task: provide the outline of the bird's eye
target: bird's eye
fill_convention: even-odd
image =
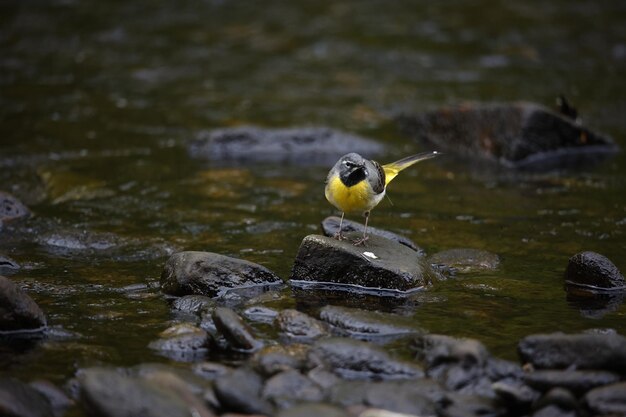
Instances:
[[[344,160],[346,161],[343,161],[343,164],[347,167],[354,167],[355,165],[354,163],[348,160]]]

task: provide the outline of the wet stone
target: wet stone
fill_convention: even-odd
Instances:
[[[233,369],[228,366],[219,363],[213,362],[201,362],[193,364],[192,369],[193,373],[207,380],[214,380],[233,371]]]
[[[21,269],[20,265],[15,261],[9,257],[4,255],[0,254],[0,274],[12,275]]]
[[[262,306],[252,306],[245,309],[242,313],[243,316],[252,321],[270,324],[274,322],[277,317],[279,312],[271,308],[266,307]]]
[[[419,385],[405,383],[398,383],[398,381],[385,381],[380,383],[371,384],[367,387],[365,395],[365,403],[370,406],[399,413],[422,416],[423,415],[432,416],[436,415],[436,404],[422,392]]]
[[[0,223],[5,223],[27,217],[31,214],[30,210],[18,199],[14,196],[4,191],[0,191]]]
[[[418,359],[424,362],[429,370],[442,364],[459,363],[467,368],[474,367],[482,367],[486,365],[490,356],[484,345],[479,341],[472,339],[456,338],[444,335],[426,334],[415,337],[413,347],[417,354]]]
[[[538,399],[540,394],[538,392],[518,381],[512,382],[506,382],[501,381],[493,383],[492,387],[498,398],[500,398],[509,410],[517,412],[526,412],[530,410],[532,404]]]
[[[346,338],[319,339],[310,349],[308,355],[308,361],[311,367],[322,366],[334,372],[341,377],[351,379],[397,379],[420,378],[424,376],[423,370],[416,364],[393,359],[383,350],[371,344]]]
[[[328,328],[324,323],[306,314],[293,309],[285,309],[280,312],[276,320],[276,322],[283,336],[302,341],[310,341],[319,338],[328,334]]]
[[[435,274],[418,253],[401,244],[373,235],[369,236],[366,246],[354,246],[351,241],[360,237],[358,233],[344,235],[348,239],[340,241],[330,237],[315,235],[306,236],[301,244],[291,272],[292,285],[303,286],[308,282],[343,284],[352,290],[389,292],[400,294],[427,286],[434,280]]]
[[[250,328],[232,309],[225,307],[217,307],[213,312],[212,317],[217,329],[224,337],[231,348],[241,351],[253,351],[261,347],[263,344],[254,337]]]
[[[423,330],[413,321],[394,314],[384,313],[376,311],[368,311],[360,309],[326,305],[320,310],[320,318],[333,326],[337,329],[351,335],[367,339],[374,337],[387,336],[400,336],[423,332]]]
[[[428,258],[428,261],[432,264],[443,266],[457,273],[471,273],[497,269],[499,262],[499,258],[496,254],[483,250],[464,248],[457,248],[439,252]]]
[[[295,369],[299,370],[304,368],[308,346],[299,344],[292,344],[288,345],[273,345],[267,346],[255,353],[250,362],[254,369],[262,375],[268,377],[278,373]]]
[[[181,323],[173,326],[167,329],[160,334],[161,338],[151,342],[149,347],[172,359],[182,361],[194,361],[203,358],[207,354],[211,339],[209,334],[203,329],[187,323]]]
[[[204,313],[210,312],[216,305],[216,302],[212,299],[208,297],[200,295],[188,295],[179,298],[173,301],[172,305],[172,309],[181,312],[200,316]]]
[[[248,126],[217,129],[209,131],[201,131],[189,147],[189,154],[194,157],[221,161],[228,160],[255,161],[286,161],[302,163],[309,165],[316,163],[326,165],[334,163],[340,156],[350,152],[356,152],[369,155],[380,153],[383,149],[383,145],[372,140],[325,127],[285,128],[271,129]]]
[[[422,255],[425,255],[423,249],[419,248],[414,242],[407,238],[389,231],[368,226],[368,233],[382,237],[386,239],[394,241],[406,246]],[[321,224],[324,235],[332,238],[339,231],[340,217],[335,216],[331,216],[324,219]],[[342,228],[343,233],[355,232],[361,234],[364,232],[364,224],[344,218]]]
[[[167,261],[161,276],[161,288],[164,293],[181,296],[192,294],[205,295],[211,297],[221,295],[229,289],[256,286],[261,286],[281,284],[282,280],[268,269],[260,265],[248,261],[208,252],[187,251],[174,254]]]
[[[518,352],[523,362],[532,364],[537,369],[564,369],[568,368],[604,370],[622,372],[626,372],[626,338],[618,334],[585,333],[581,334],[572,334],[555,333],[551,334],[538,334],[525,337],[518,343]]]
[[[214,383],[214,387],[215,393],[224,411],[237,412],[247,414],[253,414],[272,415],[273,409],[271,403],[261,397],[261,391],[263,387],[263,382],[260,376],[251,370],[244,368],[239,368],[232,372],[223,376],[217,378]]]
[[[287,370],[271,377],[266,382],[262,392],[263,397],[273,402],[278,408],[286,408],[294,405],[295,403],[307,401],[312,402],[317,402],[322,400],[324,396],[322,389],[315,383],[299,372],[295,370]]]
[[[46,396],[42,395],[38,390],[14,378],[0,377],[0,415],[14,417],[53,417],[54,415],[52,407]]]
[[[590,391],[584,396],[584,400],[588,407],[594,412],[600,415],[615,415],[622,416],[626,415],[626,382],[617,383],[597,388]]]
[[[590,290],[618,290],[622,291],[626,290],[626,282],[623,276],[618,269],[609,259],[602,255],[594,252],[587,251],[579,253],[570,258],[565,273],[566,284],[584,287]]]
[[[581,395],[587,391],[596,387],[611,384],[617,382],[621,379],[619,375],[608,371],[580,370],[538,370],[524,374],[524,380],[527,385],[540,391],[544,392],[554,387],[561,387],[566,389],[577,395]]]
[[[0,276],[0,333],[27,332],[41,331],[45,329],[46,325],[46,319],[44,313],[31,297],[27,294],[12,281],[6,277]]]
[[[564,388],[557,387],[551,389],[533,405],[536,411],[548,406],[555,406],[562,410],[578,410],[580,407],[577,397],[568,390]]]
[[[556,167],[575,166],[582,163],[594,163],[620,150],[612,139],[589,129],[568,118],[537,104],[522,102],[517,103],[469,104],[442,108],[414,115],[403,115],[397,118],[402,130],[422,141],[434,144],[437,148],[469,158],[479,157],[497,162],[508,167],[522,169],[551,169]]]

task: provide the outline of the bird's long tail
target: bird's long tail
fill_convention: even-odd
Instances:
[[[390,182],[397,176],[399,172],[412,165],[418,162],[435,157],[442,153],[435,151],[431,151],[429,152],[425,152],[410,156],[404,158],[399,160],[382,166],[384,170],[386,179],[385,184],[386,186]]]

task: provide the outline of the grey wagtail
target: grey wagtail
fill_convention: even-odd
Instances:
[[[342,241],[342,225],[345,213],[362,213],[365,217],[365,226],[363,237],[354,241],[354,245],[362,245],[368,239],[367,228],[370,211],[379,204],[385,195],[387,185],[397,176],[399,172],[416,163],[440,155],[438,151],[430,151],[410,156],[382,166],[375,161],[366,159],[356,153],[349,153],[340,158],[330,171],[326,179],[325,196],[330,203],[342,212],[339,231],[334,237]]]

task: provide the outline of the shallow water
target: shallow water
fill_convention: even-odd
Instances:
[[[2,372],[26,380],[45,377],[61,385],[81,367],[99,364],[125,365],[166,360],[150,351],[146,345],[175,320],[157,286],[166,257],[179,250],[207,250],[260,262],[286,279],[302,237],[319,231],[321,219],[335,213],[323,197],[323,181],[330,166],[296,166],[288,163],[260,164],[210,163],[189,158],[186,143],[211,128],[247,124],[270,126],[324,125],[367,136],[389,145],[383,162],[429,148],[401,135],[392,116],[465,101],[533,101],[550,106],[561,92],[577,105],[585,123],[626,146],[626,82],[626,31],[623,2],[473,2],[267,2],[262,5],[229,1],[177,2],[64,2],[8,1],[0,3],[0,188],[18,196],[34,211],[34,217],[18,225],[5,225],[0,234],[0,251],[24,266],[13,278],[26,288],[47,314],[52,330],[48,338],[30,346],[3,345],[0,360]],[[430,254],[455,247],[482,248],[500,255],[501,266],[494,272],[460,276],[436,285],[406,304],[365,300],[375,307],[411,317],[430,332],[479,338],[498,356],[515,360],[518,339],[533,332],[574,332],[593,327],[612,328],[626,335],[626,307],[619,302],[603,314],[582,311],[566,299],[562,276],[569,257],[584,249],[602,253],[626,271],[626,158],[623,153],[599,166],[565,172],[517,173],[447,155],[404,172],[387,190],[393,204],[385,201],[373,212],[370,224],[409,236]],[[270,307],[297,307],[312,312],[327,302],[352,305],[356,296],[303,298],[287,289]],[[263,337],[276,337],[268,326],[256,326]]]

